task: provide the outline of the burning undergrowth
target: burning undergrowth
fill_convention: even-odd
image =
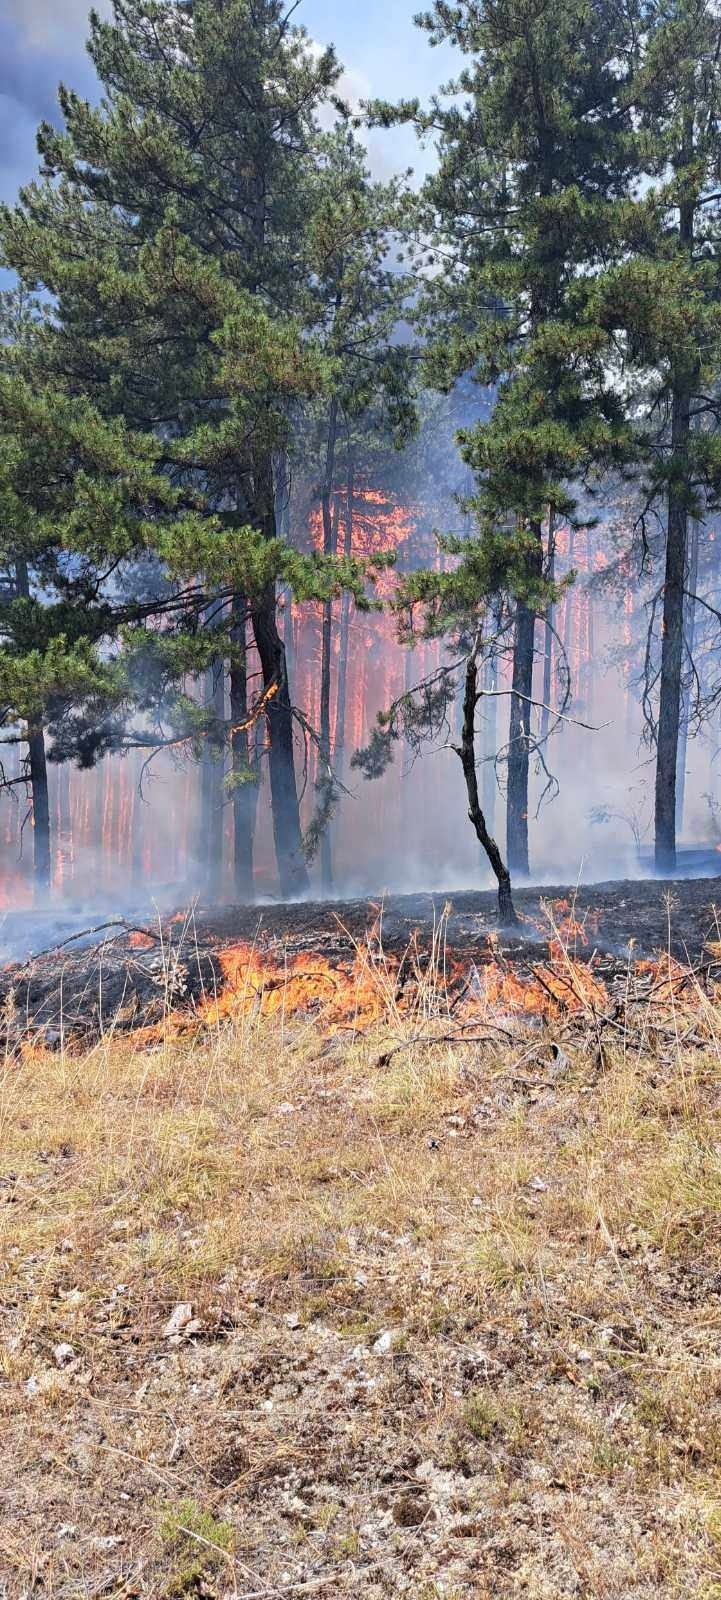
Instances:
[[[140,1032],[148,1044],[192,1030],[202,1031],[253,1018],[314,1023],[329,1039],[374,1031],[395,1049],[409,1039],[507,1040],[545,1031],[560,1039],[586,1029],[602,1055],[605,1041],[633,1030],[646,1039],[650,1031],[702,1045],[709,1034],[704,1021],[719,999],[721,943],[707,937],[697,960],[679,960],[669,951],[641,956],[604,949],[599,908],[579,906],[573,896],[544,901],[512,938],[492,929],[460,932],[450,903],[401,939],[398,925],[377,905],[367,926],[347,926],[337,913],[310,932],[304,923],[295,935],[260,920],[254,938],[231,939],[226,931],[191,911],[154,928],[114,923],[104,929],[101,942],[75,938],[0,972],[3,1041],[9,1050],[36,1039],[55,1047],[87,1042],[110,1030]]]

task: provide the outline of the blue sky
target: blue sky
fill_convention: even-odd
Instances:
[[[21,183],[32,177],[36,169],[35,130],[39,120],[57,116],[56,89],[60,80],[93,97],[98,87],[84,47],[87,14],[92,0],[0,0],[0,197],[11,201]],[[356,95],[377,95],[393,98],[416,93],[425,99],[451,72],[450,52],[430,48],[427,37],[414,26],[412,18],[419,0],[301,0],[296,17],[320,43],[334,42],[347,71],[346,91]],[[409,164],[420,172],[428,163],[409,130],[369,134],[369,146],[373,167],[380,177]],[[110,0],[95,0],[97,10],[110,11]]]

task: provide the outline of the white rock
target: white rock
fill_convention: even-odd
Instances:
[[[173,1311],[163,1331],[163,1338],[170,1338],[178,1336],[187,1329],[187,1325],[193,1321],[193,1307],[191,1303],[179,1303]]]
[[[375,1341],[372,1347],[374,1354],[388,1354],[398,1342],[400,1336],[397,1331],[389,1330],[385,1330]]]
[[[75,1360],[75,1350],[67,1341],[56,1345],[53,1349],[53,1357],[56,1365],[60,1368],[66,1367]]]

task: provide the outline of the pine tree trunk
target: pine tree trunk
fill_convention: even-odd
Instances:
[[[681,698],[684,593],[687,549],[687,512],[685,494],[672,489],[669,495],[662,635],[661,673],[655,795],[655,866],[662,873],[674,872],[676,864],[676,790]],[[688,431],[690,398],[686,390],[674,394],[672,431],[674,452],[681,450]]]
[[[672,873],[676,866],[676,799],[679,731],[681,714],[684,600],[687,560],[688,528],[687,471],[677,470],[687,461],[690,432],[691,383],[687,380],[675,383],[672,399],[671,452],[677,467],[669,487],[663,614],[660,693],[657,735],[657,753],[655,795],[655,865],[658,872]],[[690,252],[693,244],[694,216],[692,203],[680,207],[679,240],[682,248]],[[693,125],[686,120],[684,162],[690,158]]]
[[[331,756],[330,704],[331,698],[332,606],[332,600],[327,600],[323,607],[321,665],[320,714],[320,745],[321,783],[327,782]],[[333,516],[332,502],[338,421],[338,401],[335,395],[331,399],[329,411],[325,467],[322,496],[323,548],[325,556],[336,555],[338,518]],[[324,892],[330,892],[333,879],[331,836],[329,822],[323,832],[320,843],[321,881]]]
[[[276,503],[276,520],[278,534],[287,544],[291,545],[290,486],[287,456],[282,452],[278,461]],[[292,592],[288,587],[281,596],[282,604],[282,634],[286,657],[286,669],[289,681],[292,681],[294,670]]]
[[[677,773],[677,792],[676,805],[678,834],[682,833],[684,822],[688,736],[691,705],[691,686],[688,682],[682,689],[682,696]],[[696,593],[698,576],[699,522],[693,519],[690,532],[689,573],[688,588],[690,592],[685,598],[684,611],[684,645],[692,664],[693,659],[695,636],[695,619],[696,609],[693,597]]]
[[[533,683],[536,613],[523,602],[518,602],[514,640],[512,688],[510,715],[507,786],[507,852],[509,869],[515,876],[527,876],[529,871],[528,821],[531,706]],[[537,523],[532,530],[537,545],[529,557],[529,573],[534,580],[541,573],[543,556],[541,524]]]
[[[498,790],[495,761],[498,749],[498,723],[497,712],[498,702],[494,692],[498,686],[498,666],[497,657],[494,653],[487,660],[484,670],[484,687],[491,692],[487,701],[487,709],[483,724],[483,750],[484,758],[482,777],[482,807],[489,829],[493,831],[497,794]]]
[[[491,835],[480,803],[478,789],[475,746],[475,717],[478,700],[478,669],[475,648],[468,660],[466,667],[461,745],[456,748],[462,764],[466,786],[469,808],[468,815],[493,870],[498,886],[499,920],[502,926],[511,926],[517,921],[512,898],[512,889],[510,872],[503,860],[496,841]]]
[[[30,779],[33,813],[33,875],[36,894],[43,895],[49,891],[51,884],[51,850],[50,815],[47,767],[44,734],[41,728],[29,732],[28,738]]]
[[[264,691],[267,695],[266,716],[269,744],[268,757],[274,839],[281,895],[286,899],[302,895],[308,891],[308,876],[303,846],[295,772],[292,706],[287,673],[285,651],[277,626],[276,584],[272,580],[252,606],[252,626],[261,666]],[[272,481],[272,462],[267,456],[257,463],[255,512],[258,524],[268,539],[275,537],[275,512]]]
[[[233,617],[231,634],[232,652],[229,677],[230,692],[231,742],[232,775],[248,774],[251,766],[249,741],[253,731],[246,727],[248,716],[246,631],[246,602],[244,597],[236,595],[233,599]],[[257,795],[256,783],[247,781],[233,786],[234,888],[237,898],[242,902],[253,901],[253,842]]]
[[[33,819],[33,876],[35,893],[40,896],[50,891],[52,872],[49,792],[44,733],[42,727],[30,728],[28,734],[28,766],[31,792]],[[18,594],[25,599],[30,597],[30,584],[28,567],[26,561],[20,560],[16,563],[16,584]]]

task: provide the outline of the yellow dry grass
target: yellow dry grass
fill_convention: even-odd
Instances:
[[[2,1276],[0,1594],[17,1597],[328,1594],[336,1595],[616,1600],[721,1595],[721,1073],[712,1029],[707,1049],[607,1050],[602,1067],[582,1040],[556,1068],[542,1032],[526,1048],[452,1043],[407,1048],[379,1067],[380,1037],[320,1036],[312,1023],[244,1019],[202,1035],[144,1046],[111,1035],[81,1057],[28,1048],[0,1074],[0,1255]],[[192,1322],[173,1341],[163,1332],[175,1306],[192,1305]]]

